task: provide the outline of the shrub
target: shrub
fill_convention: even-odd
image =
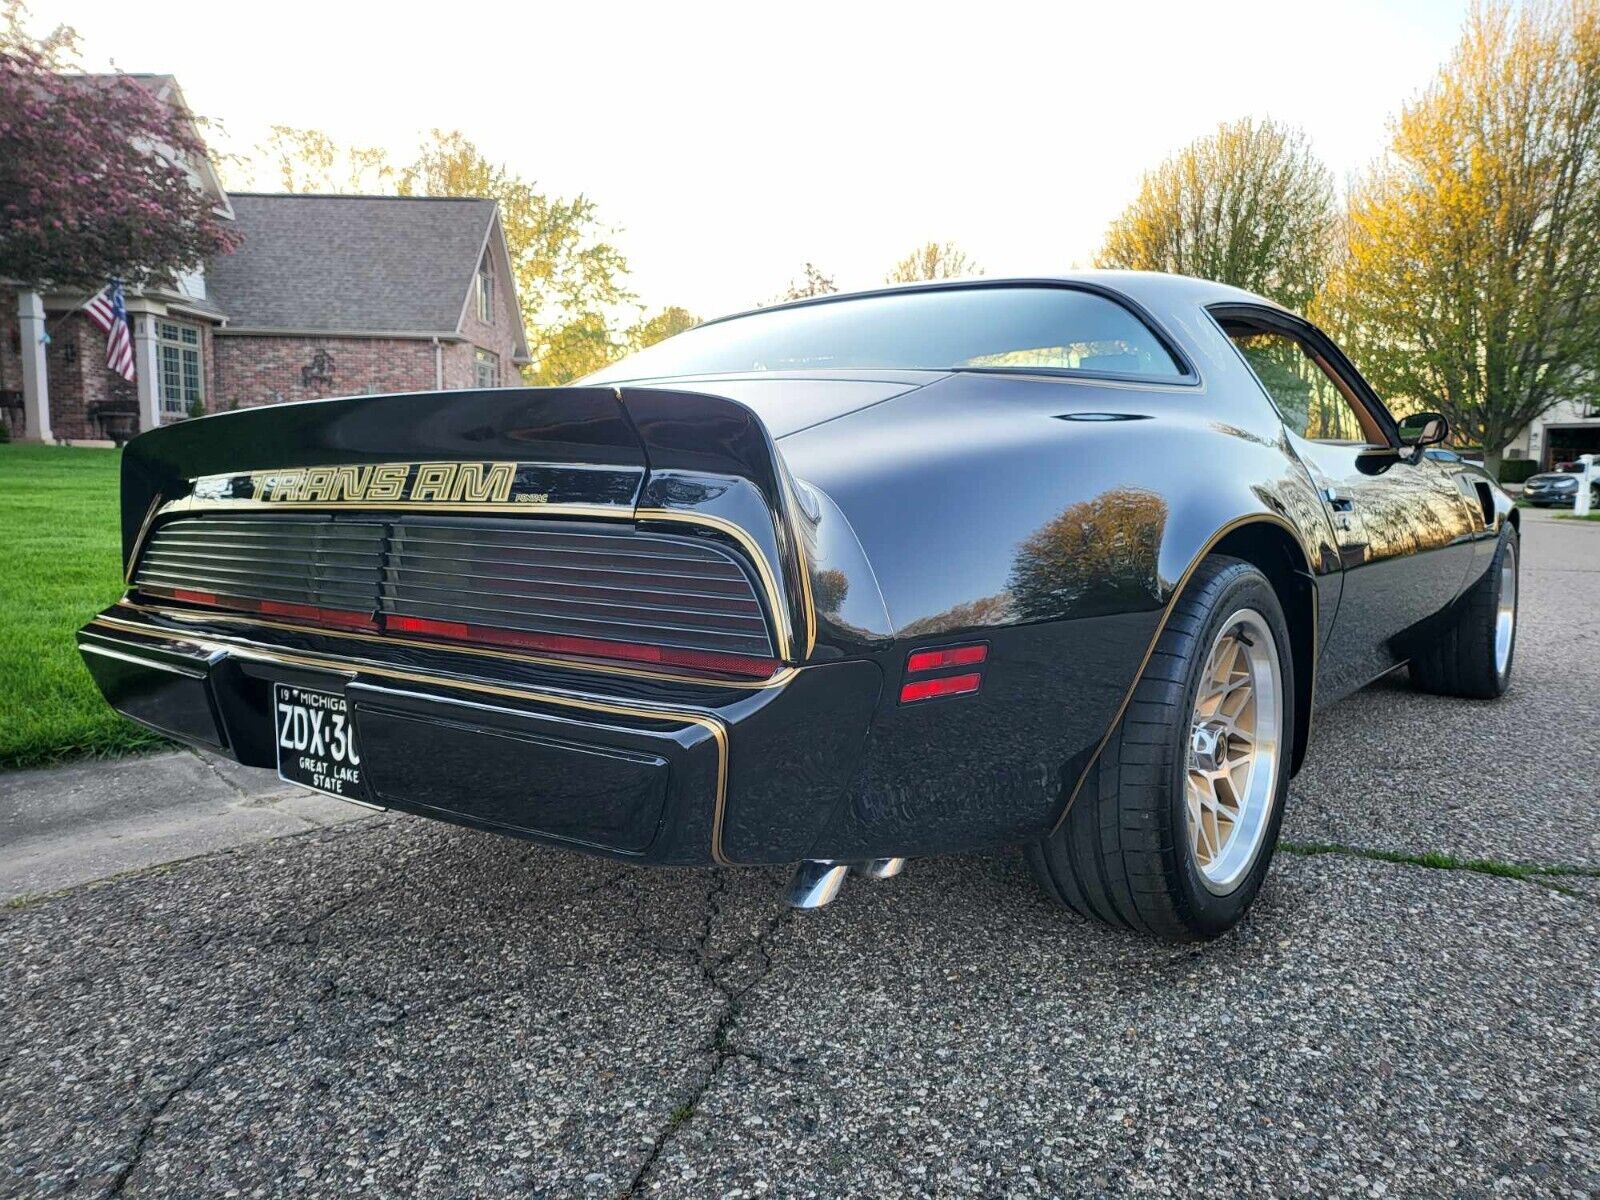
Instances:
[[[1499,482],[1503,484],[1508,483],[1520,483],[1524,482],[1533,475],[1539,473],[1539,465],[1536,460],[1528,459],[1504,459],[1501,464],[1499,474]]]

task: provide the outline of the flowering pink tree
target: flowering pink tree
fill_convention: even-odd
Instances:
[[[21,26],[21,4],[12,0],[0,8],[0,277],[26,284],[97,289],[114,277],[133,283],[168,277],[232,248],[236,239],[183,164],[200,162],[205,152],[188,114],[160,100],[134,76],[94,76],[66,73],[75,49],[75,35],[65,27],[42,39],[30,38]]]

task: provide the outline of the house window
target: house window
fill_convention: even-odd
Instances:
[[[500,386],[499,357],[491,351],[477,349],[474,358],[476,388],[494,388]]]
[[[158,320],[156,326],[161,405],[163,414],[178,417],[187,416],[196,405],[204,406],[204,395],[200,331],[197,327]]]
[[[494,280],[490,256],[486,252],[479,264],[476,281],[477,315],[482,322],[494,325]]]

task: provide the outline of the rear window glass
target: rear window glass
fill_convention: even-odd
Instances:
[[[754,313],[692,329],[609,366],[584,381],[594,383],[700,374],[811,370],[924,369],[1063,370],[1172,378],[1184,373],[1153,331],[1124,306],[1097,294],[1065,288],[1029,287],[987,287],[917,291],[848,299]]]

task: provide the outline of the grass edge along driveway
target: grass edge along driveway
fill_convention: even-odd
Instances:
[[[42,766],[76,758],[113,756],[158,748],[168,743],[117,715],[102,699],[78,657],[73,634],[87,619],[122,595],[118,501],[120,451],[32,445],[0,445],[0,770]]]

